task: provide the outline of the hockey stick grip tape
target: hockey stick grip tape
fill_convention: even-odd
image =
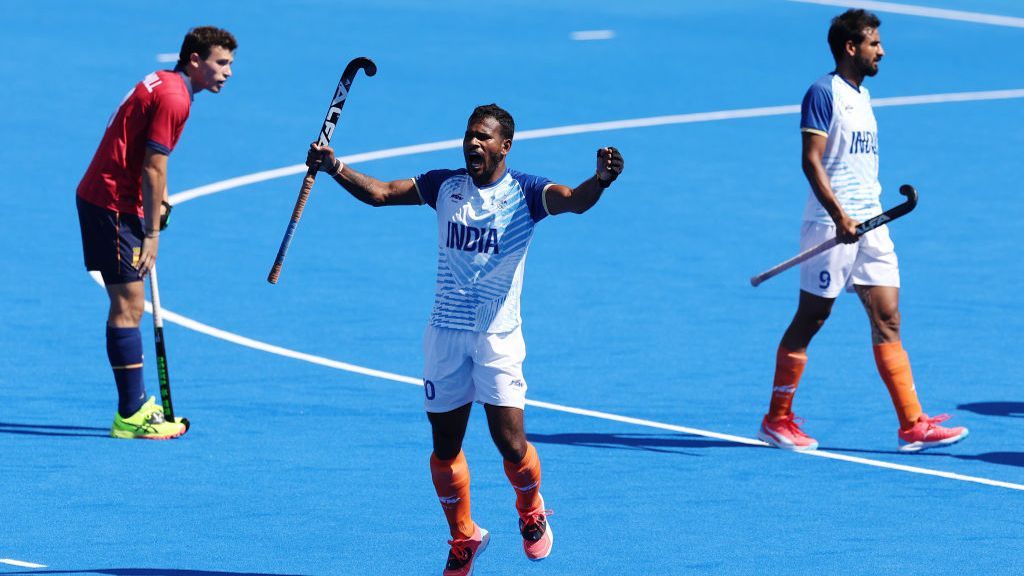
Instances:
[[[278,282],[285,258],[296,229],[308,200],[315,181],[316,171],[314,168],[310,168],[307,172],[302,185],[288,226],[279,249],[277,256],[267,279],[269,283],[274,284]]]

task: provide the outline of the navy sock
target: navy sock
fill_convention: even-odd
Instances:
[[[142,336],[139,328],[121,328],[106,326],[106,338],[108,358],[113,371],[118,393],[118,411],[122,417],[129,417],[139,410],[145,402],[146,396],[145,387],[143,381],[143,363]]]

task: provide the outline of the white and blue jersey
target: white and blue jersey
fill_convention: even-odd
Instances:
[[[547,179],[509,170],[495,183],[482,188],[476,186],[465,169],[430,171],[413,179],[421,199],[436,210],[438,219],[438,262],[435,300],[430,319],[431,326],[491,333],[506,333],[521,325],[520,302],[526,256],[536,223],[548,215],[543,193],[552,183]]]
[[[878,180],[878,150],[877,125],[870,102],[870,94],[865,86],[854,87],[839,75],[833,72],[816,81],[805,94],[801,108],[801,131],[819,134],[827,138],[822,164],[828,176],[833,193],[848,216],[856,221],[864,221],[881,213],[880,195],[881,186]],[[834,224],[812,191],[807,202],[804,214],[804,221]]]

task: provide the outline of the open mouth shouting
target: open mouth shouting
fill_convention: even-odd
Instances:
[[[478,150],[474,150],[470,151],[464,151],[467,170],[474,175],[479,175],[484,173],[486,165],[486,159],[482,152]]]

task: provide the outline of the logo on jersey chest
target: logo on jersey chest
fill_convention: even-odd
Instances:
[[[447,231],[446,247],[471,252],[499,254],[498,235],[497,230],[489,228],[479,228],[465,225],[455,222],[447,222]]]
[[[878,154],[878,149],[877,136],[876,132],[866,131],[853,131],[851,134],[851,142],[848,153],[851,154]]]

